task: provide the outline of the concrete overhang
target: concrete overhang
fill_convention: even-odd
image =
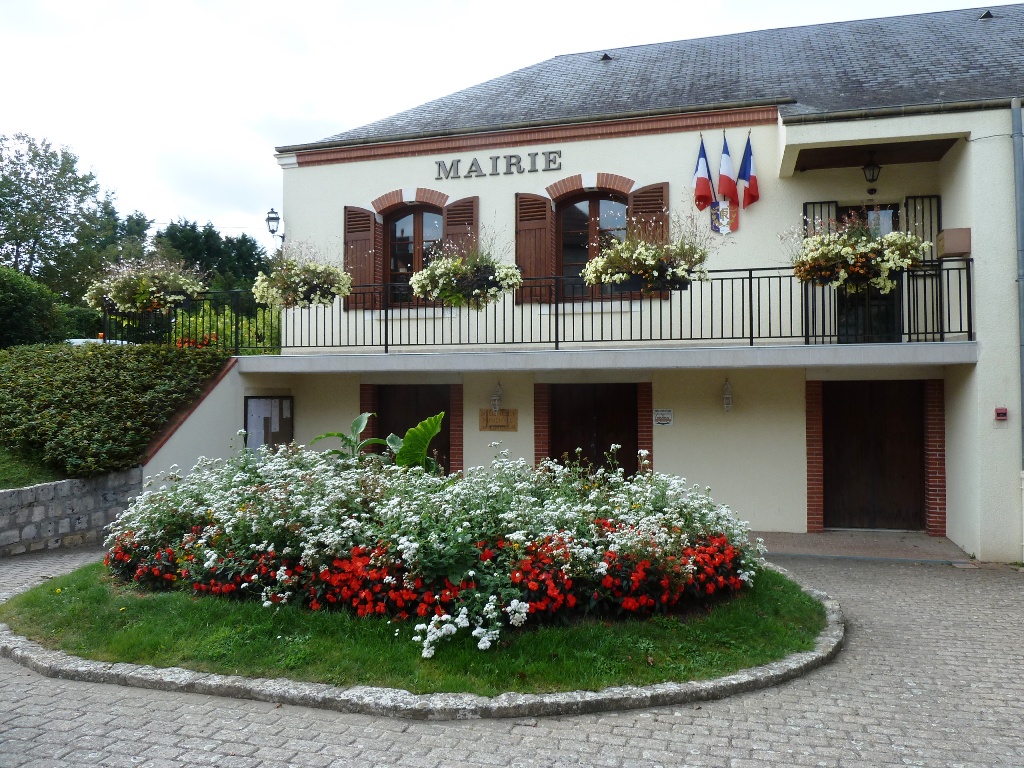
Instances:
[[[968,137],[971,132],[956,128],[956,123],[946,114],[868,119],[852,122],[781,124],[779,135],[779,177],[790,177],[800,171],[834,167],[862,167],[871,157],[882,166],[900,163],[936,162],[960,139]]]
[[[803,345],[636,348],[570,348],[526,351],[382,352],[241,356],[237,368],[241,374],[324,374],[341,373],[358,374],[541,371],[704,369],[882,367],[970,365],[978,362],[978,342],[956,342],[837,345]]]

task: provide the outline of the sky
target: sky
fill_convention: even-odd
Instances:
[[[264,222],[269,207],[281,211],[281,172],[274,157],[274,147],[315,141],[560,54],[773,28],[954,9],[996,7],[967,0],[860,0],[856,3],[810,3],[791,0],[723,0],[698,4],[685,0],[571,1],[561,0],[359,0],[176,0],[172,4],[129,0],[0,0],[0,63],[5,95],[0,111],[0,135],[27,134],[70,149],[79,157],[79,169],[92,171],[103,190],[112,192],[121,215],[141,210],[160,227],[182,218],[212,224],[225,235],[249,234],[269,248],[274,244]]]

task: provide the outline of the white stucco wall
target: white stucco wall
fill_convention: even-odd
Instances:
[[[672,426],[654,426],[654,463],[656,471],[679,474],[698,486],[710,486],[715,502],[729,505],[741,519],[747,520],[755,530],[806,532],[806,493],[805,380],[803,370],[656,372],[653,377],[653,408],[674,410]],[[724,411],[722,393],[727,377],[733,390],[733,410]]]
[[[803,531],[806,517],[803,378],[946,378],[947,528],[951,540],[983,559],[1020,560],[1022,539],[1020,475],[1021,461],[1012,158],[1008,109],[798,126],[761,125],[751,129],[762,200],[741,212],[739,232],[730,235],[708,265],[712,269],[786,265],[793,251],[779,239],[789,234],[795,244],[804,202],[835,200],[841,205],[899,203],[908,195],[941,194],[943,226],[972,228],[975,328],[981,351],[978,363],[940,369],[910,366],[888,369],[668,371],[653,373],[655,408],[674,408],[676,424],[655,429],[655,458],[659,470],[680,472],[696,483],[712,486],[716,500],[729,504],[758,528]],[[289,168],[284,173],[284,216],[289,242],[310,242],[338,261],[342,253],[344,205],[369,208],[371,200],[394,189],[431,188],[457,198],[479,195],[481,231],[500,257],[511,261],[514,250],[514,193],[544,193],[545,186],[577,173],[609,172],[633,178],[639,186],[668,180],[672,211],[692,213],[691,179],[700,136],[690,132],[593,141],[556,142],[355,163]],[[507,404],[520,410],[517,433],[481,433],[477,426],[478,409],[487,403],[496,376],[486,373],[464,374],[465,465],[485,463],[494,452],[487,445],[497,438],[515,455],[533,457],[532,383],[557,380],[636,381],[652,375],[638,370],[542,373],[526,370],[500,376]],[[866,183],[859,167],[791,173],[794,151],[800,147],[859,144],[939,137],[958,139],[940,162],[887,165],[874,185]],[[358,411],[358,361],[349,376],[293,374],[275,382],[268,378],[245,386],[281,386],[296,397],[296,437],[302,442],[325,430],[345,429]],[[472,157],[480,157],[486,173],[489,155],[561,149],[560,171],[437,180],[435,160],[461,158],[463,172]],[[706,131],[704,140],[715,177],[721,150],[721,133]],[[727,375],[733,384],[737,405],[728,416],[722,412],[719,393]],[[740,162],[747,130],[727,129],[735,167]],[[414,383],[422,378],[376,373],[362,379],[364,383]],[[995,424],[992,411],[999,405],[1010,408],[1010,422]],[[241,391],[234,412],[241,419]]]
[[[180,472],[187,473],[196,463],[200,457],[222,458],[230,455],[241,446],[242,440],[238,433],[243,427],[244,420],[243,405],[243,387],[237,366],[233,366],[186,420],[149,459],[143,466],[144,476],[153,476],[160,472],[168,472],[172,465],[177,465]]]

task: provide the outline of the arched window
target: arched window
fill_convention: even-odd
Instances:
[[[638,285],[623,284],[604,287],[598,292],[587,287],[579,275],[585,264],[615,240],[624,239],[629,228],[640,222],[649,236],[660,243],[668,239],[668,182],[661,182],[625,192],[634,182],[607,174],[609,178],[626,182],[617,186],[606,184],[597,189],[583,190],[580,176],[570,177],[546,188],[553,197],[524,193],[516,194],[516,262],[523,274],[524,286],[517,299],[524,302],[539,302],[633,292],[639,289]],[[577,186],[561,194],[556,194],[559,188],[574,182]]]
[[[556,264],[556,274],[562,277],[562,293],[565,298],[580,297],[591,294],[580,275],[585,265],[616,240],[625,240],[627,228],[627,201],[624,196],[605,193],[594,193],[576,199],[563,202],[557,207]]]
[[[397,198],[389,204],[380,206],[382,212],[351,206],[344,207],[344,266],[353,278],[353,292],[345,301],[345,309],[380,309],[386,292],[381,284],[392,284],[389,301],[409,301],[411,296],[408,284],[413,274],[423,268],[437,252],[442,241],[450,241],[458,247],[474,243],[478,236],[479,198],[473,197],[463,198],[441,207],[436,203],[445,201],[447,196],[427,190],[416,191],[430,193],[427,200],[403,202],[401,189],[380,198]]]
[[[384,282],[392,285],[392,301],[411,301],[411,292],[406,288],[413,274],[424,268],[439,249],[443,238],[443,215],[441,209],[424,206],[412,208],[404,208],[385,219],[385,247]]]

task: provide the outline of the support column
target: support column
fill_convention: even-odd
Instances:
[[[946,536],[946,484],[945,461],[945,422],[944,381],[940,379],[925,380],[925,427],[924,432],[925,454],[925,497],[926,531],[931,536]]]
[[[534,383],[534,438],[535,466],[540,464],[543,460],[549,457],[551,444],[550,439],[550,420],[551,384]]]
[[[653,440],[653,387],[651,382],[642,382],[637,384],[637,445],[639,451],[648,451],[647,460],[652,468],[654,467]]]
[[[824,485],[822,389],[822,381],[805,381],[807,480],[807,532],[821,532],[824,527]]]
[[[464,415],[463,411],[464,401],[463,384],[451,384],[449,398],[450,439],[449,471],[452,473],[464,471]]]

